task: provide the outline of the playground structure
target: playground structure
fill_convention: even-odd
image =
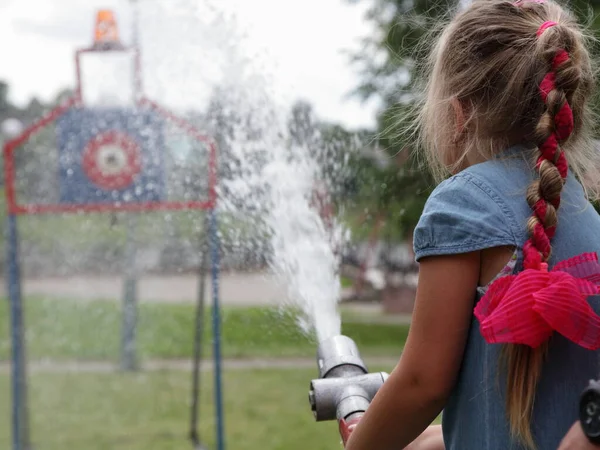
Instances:
[[[71,213],[137,213],[152,211],[206,211],[208,215],[200,274],[200,283],[194,352],[194,366],[191,438],[196,449],[202,447],[197,432],[200,341],[204,310],[204,268],[210,255],[212,286],[212,320],[217,449],[225,449],[222,398],[219,282],[220,246],[217,230],[217,148],[213,139],[203,134],[192,125],[144,96],[142,84],[141,51],[137,41],[130,48],[121,43],[115,17],[112,11],[102,10],[97,14],[93,46],[75,51],[76,87],[73,96],[25,129],[21,134],[5,143],[3,150],[8,221],[7,226],[7,281],[10,306],[10,324],[12,348],[12,450],[30,450],[26,355],[19,247],[18,217],[24,215]],[[82,83],[81,58],[87,54],[104,54],[133,52],[133,108],[89,108],[84,104]],[[163,155],[165,148],[164,129],[167,123],[207,148],[207,198],[200,200],[169,200],[165,184]],[[15,156],[22,146],[49,124],[56,124],[59,158],[56,169],[60,193],[55,202],[20,201]],[[135,349],[136,305],[134,260],[130,249],[124,289],[121,369],[136,370]]]

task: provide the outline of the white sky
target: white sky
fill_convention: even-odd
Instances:
[[[343,0],[139,0],[145,89],[149,97],[174,108],[204,106],[213,86],[227,80],[235,80],[243,74],[258,76],[275,90],[278,102],[288,103],[298,98],[309,100],[321,118],[354,127],[373,125],[376,105],[372,103],[363,106],[357,99],[348,99],[347,95],[359,81],[343,50],[358,49],[360,38],[370,31],[363,19],[364,5],[350,5]],[[132,11],[128,0],[0,0],[0,77],[11,85],[11,99],[22,105],[34,95],[48,101],[63,87],[74,87],[73,50],[91,45],[95,12],[101,7],[115,10],[124,41],[130,42]],[[89,76],[90,83],[106,81],[104,77]]]

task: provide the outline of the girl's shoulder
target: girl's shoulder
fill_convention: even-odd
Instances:
[[[535,174],[529,162],[530,157],[526,151],[514,148],[504,152],[498,157],[469,167],[456,174],[440,183],[432,193],[432,198],[451,191],[457,196],[464,196],[471,197],[483,194],[501,207],[503,203],[510,202],[509,197],[513,197],[517,194],[525,194],[527,187],[533,180]]]
[[[506,186],[523,192],[518,198],[523,202],[525,191],[519,188],[521,184],[525,189],[528,182],[525,171],[520,169],[521,164],[511,167],[514,163],[493,160],[471,167],[445,180],[436,187],[427,201],[420,219],[414,233],[414,247],[416,259],[427,256],[465,253],[505,245],[516,246],[520,242],[521,234],[513,208],[505,190]]]

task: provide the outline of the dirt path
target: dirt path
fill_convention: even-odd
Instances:
[[[119,371],[119,367],[113,363],[104,361],[77,362],[73,361],[37,361],[28,363],[28,373],[111,373]],[[314,358],[250,358],[246,359],[223,359],[223,370],[280,369],[316,369],[316,363]],[[143,362],[141,370],[146,371],[161,371],[165,370],[176,371],[192,371],[192,360],[150,360]],[[364,359],[367,366],[388,366],[392,368],[398,361],[398,357],[373,357]],[[0,375],[10,374],[11,365],[7,362],[0,362]],[[213,360],[204,360],[201,365],[201,371],[213,371]]]
[[[54,298],[73,299],[86,301],[97,300],[121,300],[123,293],[123,279],[115,276],[89,276],[48,277],[23,279],[22,286],[24,296],[46,296]],[[274,275],[267,273],[250,273],[230,272],[221,274],[219,285],[221,304],[228,306],[261,306],[280,305],[288,299],[286,288]],[[146,275],[139,277],[137,291],[139,302],[192,303],[196,302],[199,286],[198,276],[188,274],[184,275]],[[345,305],[349,309],[360,311],[380,311],[380,305],[376,303],[354,303]],[[206,289],[207,303],[211,303],[212,281],[207,280]],[[6,280],[0,277],[0,292],[6,292]],[[349,290],[343,289],[342,297],[348,296]]]
[[[44,295],[54,297],[87,300],[113,300],[122,298],[123,286],[123,281],[120,277],[104,276],[74,276],[70,277],[34,278],[23,280],[23,289],[24,295]],[[286,290],[275,277],[267,273],[222,273],[219,286],[222,304],[236,306],[257,306],[279,304],[286,298]],[[194,275],[165,276],[155,275],[140,276],[138,283],[138,298],[143,302],[161,302],[188,303],[196,301],[198,289],[198,278]],[[209,298],[213,288],[209,280],[206,287]],[[5,280],[1,279],[0,286],[2,293],[6,291]]]

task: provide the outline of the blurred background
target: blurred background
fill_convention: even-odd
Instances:
[[[400,355],[409,328],[418,271],[412,252],[412,232],[434,183],[412,153],[412,143],[403,136],[419,93],[419,65],[429,49],[424,37],[438,22],[469,2],[406,0],[202,0],[0,0],[0,146],[16,141],[43,117],[53,117],[2,159],[0,224],[4,234],[0,256],[3,275],[13,266],[8,246],[17,236],[26,348],[28,416],[25,448],[138,449],[216,448],[220,422],[228,449],[330,449],[340,444],[335,424],[315,424],[307,402],[308,382],[316,375],[314,353],[323,329],[337,329],[355,339],[372,370],[391,370]],[[86,111],[127,111],[137,107],[137,81],[145,97],[169,112],[160,153],[165,202],[212,202],[210,147],[194,136],[209,136],[217,145],[215,204],[208,208],[98,212],[52,209],[83,190],[65,164],[61,138],[66,124],[52,113],[75,97],[75,106]],[[0,448],[13,448],[11,425],[11,319],[8,288],[15,281],[3,276],[0,304]],[[81,55],[81,78],[76,77],[75,51],[103,44],[98,40],[99,10],[111,12],[119,34],[113,43],[140,50],[140,74],[130,53],[99,51]],[[214,327],[210,295],[218,282],[222,316],[223,412],[215,411]],[[596,35],[600,2],[570,1],[571,6]],[[9,190],[18,205],[38,205],[18,216],[18,236],[8,233]],[[219,241],[219,275],[208,241],[211,236]],[[126,192],[111,188],[117,203],[135,202]],[[89,129],[85,122],[68,122],[72,135]],[[214,211],[219,216],[213,237],[208,220]]]

